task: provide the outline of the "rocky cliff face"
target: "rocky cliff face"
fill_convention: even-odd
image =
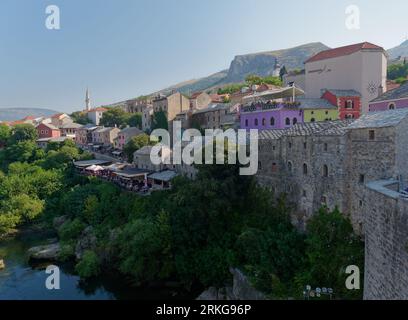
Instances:
[[[395,59],[399,57],[408,57],[408,40],[407,40],[398,46],[388,50],[389,58],[391,59]]]
[[[224,70],[204,78],[193,80],[186,83],[182,83],[163,90],[160,92],[168,92],[172,90],[177,90],[183,93],[189,94],[196,91],[206,90],[215,86],[231,83],[244,81],[247,75],[268,76],[272,74],[277,61],[281,66],[285,66],[287,70],[297,69],[298,68],[303,69],[305,60],[319,52],[330,48],[319,42],[315,43],[311,43],[287,49],[257,53],[236,56],[231,63],[229,70]]]
[[[317,43],[311,43],[287,49],[251,54],[236,56],[232,62],[227,76],[224,80],[225,83],[243,81],[247,75],[253,74],[261,76],[267,76],[272,75],[277,62],[282,66],[284,65],[287,70],[295,69],[304,67],[303,63],[310,57],[321,51],[329,49],[330,48],[319,42]]]

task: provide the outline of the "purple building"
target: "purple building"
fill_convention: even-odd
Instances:
[[[371,101],[369,105],[369,111],[372,112],[391,110],[393,109],[408,108],[408,82],[395,89],[388,91],[377,98]]]
[[[298,123],[303,123],[304,121],[303,110],[299,110],[300,103],[296,102],[278,102],[257,102],[241,107],[240,118],[240,125],[241,129],[257,129],[261,130],[274,129],[282,129],[289,128]]]

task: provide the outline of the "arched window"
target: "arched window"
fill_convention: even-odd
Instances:
[[[308,174],[308,167],[306,163],[304,163],[303,166],[303,174],[306,175]]]
[[[262,126],[265,126],[266,124],[266,120],[264,117],[262,120]]]
[[[272,117],[270,119],[270,124],[271,126],[275,126],[275,119],[276,118]]]
[[[291,161],[288,161],[288,165],[287,163],[288,167],[288,171],[291,172],[293,171],[293,165]]]
[[[273,162],[275,163],[272,163],[272,172],[274,173],[278,171],[278,168],[277,163]]]
[[[245,122],[245,126],[248,127],[249,126],[248,119],[246,119]]]
[[[288,118],[286,118],[285,123],[286,125],[290,125],[290,119]]]
[[[323,177],[328,177],[329,171],[328,166],[327,165],[323,165]]]
[[[310,122],[311,120],[311,122],[315,122],[315,118],[311,118]]]
[[[296,124],[298,120],[296,119],[298,118],[293,118],[292,122],[294,126]]]
[[[254,122],[255,126],[258,126],[258,119],[255,119]]]
[[[394,110],[395,108],[395,103],[390,103],[388,107],[389,110]]]

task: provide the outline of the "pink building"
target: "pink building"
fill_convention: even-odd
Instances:
[[[369,111],[371,112],[391,110],[393,109],[408,108],[408,82],[395,89],[388,91],[377,98],[371,101],[369,105]]]
[[[59,128],[49,123],[40,123],[36,128],[40,139],[45,138],[56,138],[61,136]]]

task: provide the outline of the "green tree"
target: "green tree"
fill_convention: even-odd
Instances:
[[[102,126],[109,127],[125,127],[128,123],[130,116],[130,114],[124,111],[122,108],[118,107],[114,107],[103,113],[100,123]]]
[[[4,146],[10,138],[11,134],[11,130],[10,127],[4,124],[0,124],[0,147]]]
[[[153,143],[150,141],[150,137],[146,134],[141,134],[131,138],[125,145],[123,150],[129,162],[133,162],[133,156],[134,152],[145,146],[150,145]]]
[[[168,122],[167,117],[164,111],[158,111],[153,114],[152,125],[152,130],[159,129],[163,129],[168,130]]]
[[[309,220],[307,228],[306,249],[306,268],[304,272],[299,275],[297,281],[301,287],[308,284],[314,287],[333,287],[336,297],[345,299],[362,298],[362,290],[348,290],[345,286],[345,281],[348,275],[345,272],[346,267],[350,265],[355,265],[360,268],[362,280],[364,261],[364,245],[360,238],[354,233],[350,221],[336,209],[331,212],[324,207]],[[302,289],[300,286],[298,290],[300,293]]]
[[[140,129],[142,128],[142,114],[140,113],[135,113],[130,116],[127,122],[127,124],[131,127],[136,127]]]
[[[82,259],[81,260],[75,267],[76,272],[78,273],[81,278],[90,278],[99,275],[100,271],[100,264],[99,259],[96,253],[90,250],[86,250],[83,255]]]
[[[70,116],[73,120],[75,122],[79,124],[85,125],[92,122],[88,117],[86,112],[82,111],[75,111],[77,112],[73,112]]]
[[[13,144],[20,142],[26,141],[35,142],[38,138],[38,134],[36,129],[33,125],[29,124],[19,124],[14,127],[12,134],[10,138],[10,145]]]

